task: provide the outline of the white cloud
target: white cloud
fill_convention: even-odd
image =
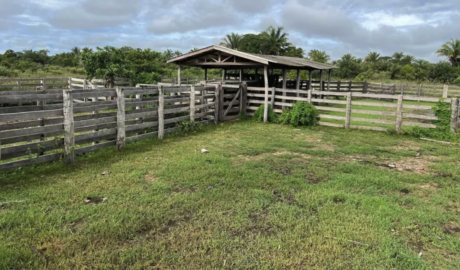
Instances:
[[[403,27],[419,25],[426,23],[426,21],[416,15],[412,14],[391,14],[387,12],[379,11],[380,12],[367,13],[362,16],[363,20],[361,23],[362,26],[370,30],[376,30],[383,25],[395,27]]]

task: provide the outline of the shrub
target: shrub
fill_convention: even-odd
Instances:
[[[263,104],[255,111],[254,116],[254,120],[259,122],[263,122],[264,120],[264,106],[266,105]],[[277,116],[275,112],[273,110],[270,104],[268,106],[268,122],[273,122],[271,123],[277,122]]]
[[[312,126],[316,125],[318,120],[319,112],[314,106],[309,103],[305,102],[298,102],[293,105],[292,110],[288,109],[282,112],[284,113],[279,117],[279,122],[283,124],[289,124],[294,127],[301,126]]]

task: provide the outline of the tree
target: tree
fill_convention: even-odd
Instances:
[[[227,34],[225,38],[223,40],[223,45],[228,48],[236,50],[238,50],[240,46],[241,40],[242,40],[244,36],[239,34],[233,33],[229,34]]]
[[[456,67],[460,66],[460,39],[456,39],[456,40],[452,39],[452,40],[446,43],[442,46],[442,48],[437,51],[438,56],[446,56],[452,65],[452,66]]]
[[[81,49],[78,47],[74,47],[71,49],[71,53],[75,56],[79,56],[81,53]]]
[[[440,62],[437,64],[432,65],[429,72],[428,77],[429,80],[435,82],[439,82],[444,84],[448,84],[453,81],[458,77],[458,75],[455,70],[449,62]]]
[[[346,54],[339,60],[337,60],[334,64],[339,68],[335,70],[334,71],[334,75],[339,77],[342,78],[352,79],[356,77],[361,71],[361,67],[360,65],[361,59],[358,59],[354,56],[350,54]]]
[[[322,63],[326,63],[330,61],[330,57],[325,51],[321,51],[316,49],[312,49],[308,54],[309,59],[316,62]]]
[[[410,55],[406,55],[401,59],[400,63],[403,65],[411,65],[416,59],[416,57]]]
[[[293,57],[304,58],[304,54],[305,54],[304,50],[302,48],[293,46],[289,46],[286,50],[283,55],[286,56]]]
[[[261,37],[263,38],[263,42],[261,48],[263,54],[274,55],[282,55],[287,49],[291,45],[288,41],[288,34],[285,32],[283,27],[279,27],[275,28],[271,26],[265,31],[261,33]]]
[[[248,34],[244,35],[239,44],[240,48],[239,46],[240,51],[246,52],[249,53],[260,54],[262,53],[261,49],[263,42],[263,37],[259,34]]]
[[[392,57],[392,61],[397,64],[400,64],[404,56],[404,53],[402,52],[397,52],[395,53],[394,53]]]
[[[374,63],[380,60],[380,54],[376,52],[372,52],[370,53],[365,57],[365,61],[370,63]]]
[[[128,53],[130,48],[126,47],[118,48],[107,46],[103,48],[98,47],[96,52],[86,52],[82,54],[82,59],[85,71],[88,79],[98,78],[106,80],[108,88],[114,88],[116,78],[131,78],[133,74],[132,65],[131,61],[128,58]]]
[[[411,65],[407,64],[401,68],[400,73],[401,78],[408,80],[414,80],[415,78],[415,70]]]

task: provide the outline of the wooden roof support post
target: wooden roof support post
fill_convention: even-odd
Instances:
[[[324,87],[323,89],[323,70],[320,70],[320,91],[323,91]]]
[[[179,63],[178,68],[178,84],[180,87],[181,83],[181,66]]]
[[[309,70],[309,89],[307,90],[313,90],[312,82],[313,78],[313,70]]]
[[[204,74],[205,78],[205,79],[206,84],[208,80],[208,69],[206,68],[204,68],[205,76]]]
[[[268,121],[268,110],[269,102],[268,104],[269,94],[269,89],[268,72],[268,67],[266,64],[264,67],[264,74],[265,92],[265,98],[264,105],[265,103],[264,110],[264,123],[267,123]]]
[[[225,81],[226,73],[226,69],[222,69],[222,82]]]
[[[239,72],[239,81],[242,82],[243,69],[240,69]]]
[[[296,90],[301,90],[300,89],[300,69],[297,69],[297,77],[296,86]],[[299,97],[299,92],[297,91],[297,97]]]
[[[286,90],[287,86],[287,70],[285,69],[283,69],[283,84],[282,86],[283,90]],[[286,95],[286,91],[283,91],[283,97],[287,96]],[[282,107],[283,111],[285,108],[284,104]],[[284,98],[283,100],[283,104],[285,102]]]
[[[328,73],[328,80],[327,91],[330,91],[331,77],[332,69],[330,69]]]

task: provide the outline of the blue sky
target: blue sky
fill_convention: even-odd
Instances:
[[[229,32],[246,33],[257,33],[271,26],[283,26],[290,35],[291,42],[307,51],[314,49],[326,50],[335,60],[348,52],[363,58],[369,51],[376,51],[384,55],[390,55],[399,51],[432,61],[444,60],[436,56],[435,52],[444,43],[452,38],[460,38],[460,0],[441,0],[437,1],[417,0],[387,0],[383,1],[367,0],[283,0],[279,1],[269,0],[178,0],[174,1],[158,0],[72,0],[0,0],[0,52],[10,49],[17,51],[28,49],[48,49],[52,54],[70,50],[73,46],[84,47],[92,47],[109,45],[148,48],[159,51],[170,49],[186,52],[195,47],[202,47],[220,43],[223,37]]]

